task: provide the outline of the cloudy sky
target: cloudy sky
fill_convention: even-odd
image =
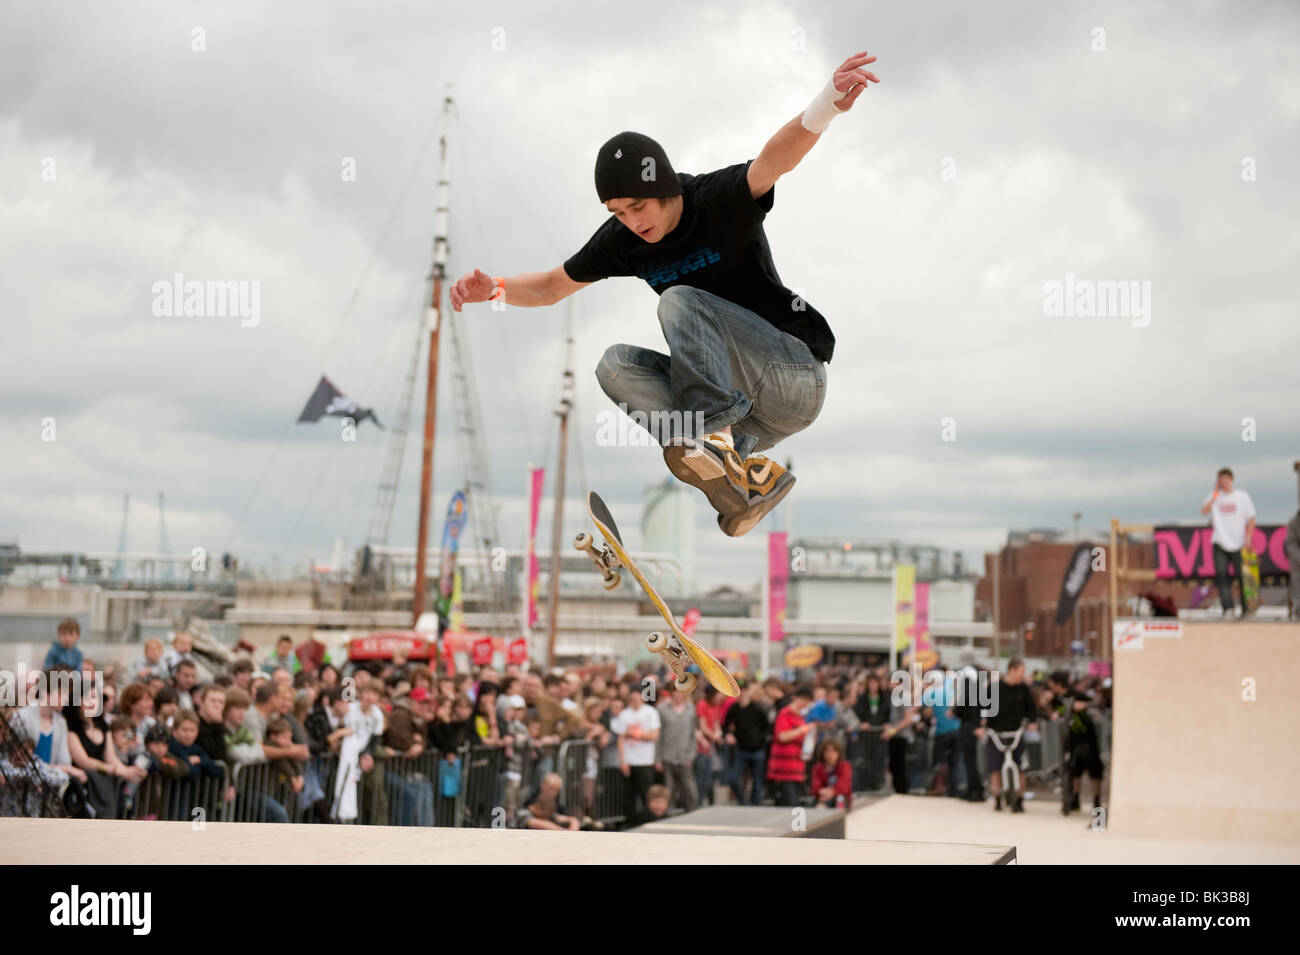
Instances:
[[[822,417],[774,452],[795,462],[794,533],[914,538],[979,555],[1014,527],[1133,522],[1193,519],[1219,465],[1231,464],[1268,524],[1294,514],[1300,439],[1300,189],[1300,10],[1294,3],[707,3],[141,3],[6,5],[0,14],[0,534],[29,549],[115,550],[124,493],[131,493],[130,550],[158,547],[157,491],[165,490],[172,548],[234,549],[247,562],[300,562],[364,540],[388,436],[366,424],[349,444],[334,423],[292,425],[322,372],[391,425],[418,330],[432,238],[438,135],[448,135],[453,177],[451,270],[507,274],[553,268],[583,244],[604,218],[590,175],[597,146],[622,128],[654,135],[681,171],[701,172],[754,157],[775,129],[800,112],[846,55],[871,50],[880,79],[779,185],[766,229],[782,279],[826,314],[838,338]],[[526,463],[553,458],[566,307],[538,310],[464,311],[505,543],[522,544]],[[616,340],[662,348],[652,292],[636,279],[602,281],[572,299],[578,383],[566,531],[579,528],[578,489],[594,485],[634,527],[643,488],[666,474],[655,448],[596,446],[596,415],[608,405],[591,372],[602,350]],[[258,283],[259,319],[155,315],[153,287],[174,277]],[[754,582],[762,538],[724,539],[699,501],[701,584]],[[1130,315],[1048,316],[1044,288],[1134,282]],[[444,387],[435,486],[437,512],[464,473]],[[391,541],[414,543],[419,438],[409,444]],[[446,123],[439,116],[448,82],[457,108]]]

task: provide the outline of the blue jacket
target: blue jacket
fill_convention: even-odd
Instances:
[[[75,671],[80,671],[82,666],[84,656],[81,650],[75,646],[70,649],[63,647],[56,639],[52,644],[45,658],[44,669],[49,670],[54,666],[62,664],[70,667]]]
[[[224,771],[222,767],[215,762],[197,742],[187,747],[180,744],[174,737],[168,740],[168,751],[189,768],[189,774],[191,782],[197,782],[201,776],[221,777]],[[189,756],[200,756],[200,763],[191,765],[189,761]]]

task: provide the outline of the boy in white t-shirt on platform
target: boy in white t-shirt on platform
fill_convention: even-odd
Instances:
[[[1244,608],[1244,594],[1241,608],[1235,607],[1228,572],[1229,566],[1233,567],[1237,578],[1241,580],[1242,570],[1241,548],[1252,541],[1256,523],[1256,510],[1247,491],[1235,489],[1232,469],[1224,467],[1217,474],[1216,487],[1203,503],[1201,514],[1212,514],[1212,529],[1213,553],[1217,587],[1223,614],[1240,617]]]
[[[627,707],[611,720],[610,731],[617,736],[621,770],[626,778],[624,808],[626,819],[631,820],[638,818],[637,798],[644,804],[650,786],[654,784],[657,743],[661,726],[659,714],[655,708],[646,704],[638,687],[632,687]]]

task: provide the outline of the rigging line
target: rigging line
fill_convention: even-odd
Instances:
[[[392,397],[392,404],[389,428],[396,428],[402,413],[400,403],[406,372],[399,369],[401,373],[392,377],[389,395]],[[377,483],[377,472],[385,462],[387,447],[381,453],[372,454],[372,463],[360,488],[374,488]],[[413,302],[408,302],[402,311],[404,314],[418,306],[421,325],[424,321],[425,310],[421,304],[424,294],[424,287],[428,283],[422,283],[416,289],[416,296]],[[356,514],[362,509],[359,504],[347,510],[348,518],[343,530],[343,540],[349,539]],[[409,335],[409,321],[405,323],[396,323],[388,348],[399,338],[399,333]],[[391,439],[391,431],[385,435]],[[379,371],[378,365],[374,371]]]
[[[394,202],[379,236],[373,245],[370,256],[336,324],[335,330],[322,352],[318,365],[322,364],[339,336],[346,327],[344,320],[353,309],[389,235],[400,214],[406,206],[407,197],[418,178],[427,157],[437,139],[441,122],[440,112],[423,143],[406,181]]]
[[[550,251],[556,255],[560,255],[564,247],[549,230],[544,219],[536,213],[523,195],[514,186],[510,179],[496,162],[491,153],[479,138],[476,130],[461,115],[455,105],[453,109],[462,126],[468,133],[504,184],[514,195],[520,204],[534,220],[543,236],[551,247]]]
[[[228,538],[222,548],[224,552],[229,553],[246,517],[270,470],[289,434],[298,422],[293,418],[288,424],[284,432],[276,442],[268,459],[252,490],[246,500],[239,516],[232,527]]]
[[[553,479],[558,472],[556,464],[552,462],[550,457],[554,440],[559,427],[559,418],[555,413],[563,393],[563,372],[565,347],[562,337],[559,345],[561,358],[559,363],[561,372],[559,377],[560,391],[551,407],[551,413],[547,425],[544,430],[546,439],[542,455],[535,463],[546,469],[548,475],[552,480],[552,489],[554,489]]]
[[[380,446],[371,450],[367,444],[364,452],[360,441],[350,443],[351,459],[345,473],[341,475],[333,496],[325,511],[325,515],[339,514],[344,523],[341,534],[335,534],[347,543],[349,538],[353,519],[358,511],[362,509],[360,490],[374,485],[373,476],[375,467],[382,462],[384,455],[384,441],[390,434],[375,427],[375,440]],[[367,477],[358,485],[352,484],[358,461],[371,463],[368,473],[362,468]],[[350,505],[340,508],[340,499],[346,489],[355,491]],[[390,417],[389,429],[394,427],[394,419]],[[358,422],[357,429],[359,433],[363,425]]]
[[[335,513],[340,496],[349,486],[358,462],[367,457],[360,442],[347,442],[340,440],[332,450],[325,465],[317,474],[317,481],[283,549],[287,553],[309,513],[317,495],[325,483],[326,474],[331,473],[334,463],[344,451],[348,452],[349,461],[345,469],[339,472],[333,495],[325,514]],[[406,327],[400,322],[393,322],[388,339],[378,353],[370,372],[363,380],[363,390],[352,394],[369,394],[399,334]],[[396,384],[391,384],[389,392],[385,393],[383,403],[371,407],[387,407]],[[359,422],[353,426],[359,431],[364,425]],[[417,297],[413,294],[408,300],[408,306]],[[355,514],[356,504],[349,511]],[[394,422],[390,417],[390,427]]]
[[[526,407],[519,389],[520,378],[516,371],[513,354],[509,344],[509,337],[505,332],[505,315],[510,313],[507,299],[507,309],[499,313],[489,310],[493,314],[490,323],[499,338],[509,380],[512,388],[518,417],[528,453],[532,455],[535,449],[531,437],[531,430],[527,425]],[[483,228],[482,204],[479,202],[476,181],[469,171],[473,166],[473,162],[465,161],[464,168],[473,219],[485,260],[490,257],[490,247]],[[459,127],[465,128],[462,122]],[[468,155],[468,149],[463,154]]]
[[[370,256],[349,298],[335,323],[335,328],[325,345],[316,364],[317,369],[323,368],[325,360],[341,333],[346,329],[348,317],[358,299],[367,279],[392,228],[397,219],[435,141],[441,125],[441,114],[439,112],[422,145],[406,182],[392,206],[389,216],[372,248]],[[223,549],[229,552],[264,481],[294,425],[296,421],[290,423],[272,450],[270,457],[242,510]]]
[[[338,453],[326,454],[326,462],[316,471],[316,479],[311,490],[287,539],[279,552],[287,558],[290,548],[296,540],[297,535],[312,504],[323,483],[326,476],[332,468],[333,464],[338,458]]]
[[[572,326],[575,345],[575,357],[583,354],[582,345],[585,341],[583,318],[586,312],[576,299],[572,305],[573,322]],[[574,419],[580,419],[577,410],[581,402],[580,396],[589,394],[589,383],[586,389],[579,386],[580,377],[575,367],[574,396]],[[587,473],[585,467],[585,457],[582,453],[582,441],[577,442],[579,458],[579,470],[584,489],[590,489],[593,485],[587,483]],[[589,419],[588,435],[593,435],[597,420],[594,416]],[[584,376],[584,380],[590,382],[590,378]]]

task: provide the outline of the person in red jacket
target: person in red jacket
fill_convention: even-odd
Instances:
[[[767,769],[767,779],[772,782],[778,805],[797,806],[803,794],[806,777],[806,766],[803,756],[804,740],[808,734],[816,729],[816,724],[806,722],[804,714],[812,707],[814,693],[810,687],[800,686],[795,692],[791,703],[779,711],[773,729],[773,737]]]
[[[841,745],[834,739],[827,739],[821,744],[812,770],[811,785],[818,806],[851,810],[852,792],[852,768],[849,762],[844,759]]]

